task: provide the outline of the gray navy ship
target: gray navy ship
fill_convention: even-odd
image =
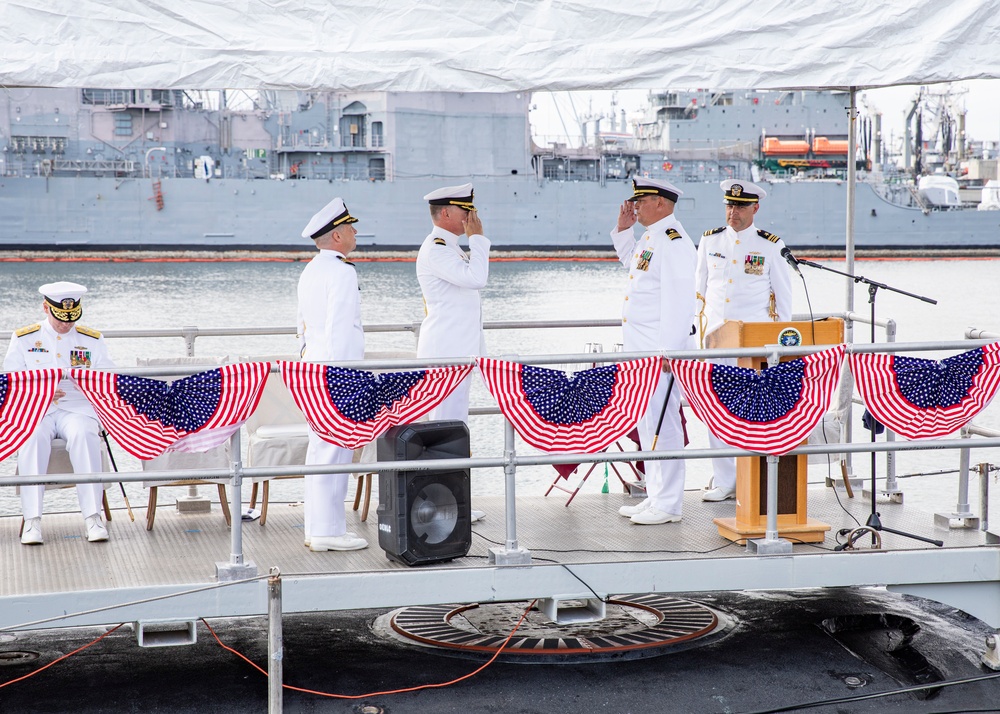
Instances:
[[[833,91],[668,91],[651,93],[647,115],[627,128],[625,116],[589,123],[583,146],[537,145],[531,136],[529,93],[264,92],[244,95],[238,109],[230,94],[211,95],[173,90],[51,89],[11,88],[0,95],[0,250],[76,251],[297,250],[307,247],[300,234],[304,219],[333,196],[341,196],[360,219],[358,241],[361,251],[415,250],[430,225],[422,195],[439,186],[474,181],[477,204],[495,248],[517,250],[608,250],[608,231],[635,175],[666,179],[683,189],[677,213],[693,238],[724,222],[718,182],[729,177],[764,183],[769,195],[757,225],[780,235],[793,249],[843,250],[846,228],[847,94]],[[965,141],[961,123],[925,142],[917,123],[909,172],[888,171],[876,116],[861,120],[854,240],[859,248],[979,249],[1000,247],[1000,199],[996,158],[986,158],[981,146]]]

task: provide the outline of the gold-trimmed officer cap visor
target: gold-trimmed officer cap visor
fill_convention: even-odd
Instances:
[[[357,223],[358,219],[350,215],[345,204],[345,210],[320,229],[311,235],[311,239],[317,239],[341,225],[348,224]]]
[[[352,216],[346,208],[345,205],[345,211],[337,217],[332,221],[332,227],[336,227],[343,224],[349,224],[358,222],[358,219]]]
[[[725,191],[724,198],[725,203],[731,205],[745,205],[751,203],[759,203],[759,195],[744,191],[743,185],[737,183],[732,185]]]
[[[474,203],[474,190],[468,196],[450,197],[446,197],[429,200],[429,205],[453,205],[461,208],[467,211],[472,211],[476,210]]]
[[[633,179],[633,196],[629,197],[626,201],[635,201],[644,196],[661,196],[676,203],[678,199],[679,195],[664,188],[650,185],[639,186],[635,179]]]
[[[54,301],[45,296],[45,301],[48,306],[51,313],[58,321],[65,322],[74,322],[80,319],[82,315],[82,301],[72,299],[68,298],[61,301]]]

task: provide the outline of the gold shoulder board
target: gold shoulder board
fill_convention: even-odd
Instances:
[[[702,235],[705,236],[716,234],[721,232],[725,230],[725,226],[707,230]]]
[[[35,324],[26,326],[20,328],[15,331],[16,336],[20,337],[40,330],[40,322]]]
[[[76,328],[77,332],[84,335],[97,339],[101,338],[101,333],[94,329],[88,327],[77,325]]]
[[[441,246],[447,245],[446,241],[442,238],[438,238],[440,237],[434,239],[433,243],[436,245],[443,245]]]
[[[775,244],[780,238],[776,235],[762,229],[758,229],[757,233],[761,237]]]
[[[670,228],[666,231],[666,236],[672,240],[678,239],[684,237],[677,230]]]

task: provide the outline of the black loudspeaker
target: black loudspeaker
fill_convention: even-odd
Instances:
[[[382,471],[379,476],[379,504],[377,509],[379,544],[389,559],[411,566],[445,561],[466,555],[471,547],[471,486],[469,468],[425,471]],[[377,457],[379,462],[470,458],[470,441],[468,428],[464,422],[456,420],[413,423],[390,428],[377,442]]]

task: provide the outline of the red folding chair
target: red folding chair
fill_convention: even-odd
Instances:
[[[635,481],[628,481],[622,475],[615,462],[597,462],[590,464],[588,469],[579,480],[573,488],[562,482],[568,482],[571,475],[579,471],[580,464],[561,464],[553,465],[558,475],[545,493],[546,497],[554,489],[570,494],[566,504],[567,508],[593,471],[603,463],[607,463],[614,472],[623,486],[625,493],[630,493],[634,487],[643,487],[644,469],[643,462],[624,461],[635,477]],[[637,429],[633,429],[626,437],[639,447],[639,437]],[[625,452],[619,440],[612,445],[620,452]]]

